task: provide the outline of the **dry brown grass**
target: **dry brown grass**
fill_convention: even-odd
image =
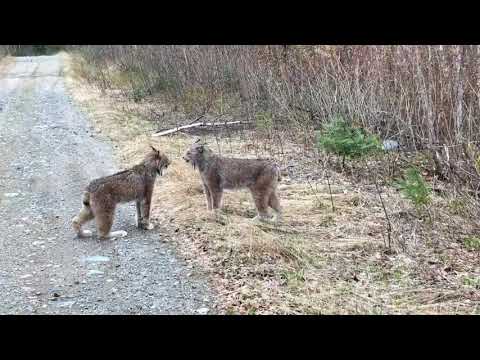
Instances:
[[[10,67],[14,65],[15,61],[14,62],[14,57],[10,56],[6,56],[2,58],[0,58],[0,75],[3,73],[7,73]]]
[[[185,258],[210,273],[213,285],[218,293],[218,311],[226,313],[257,314],[380,313],[479,313],[480,288],[475,285],[480,273],[478,253],[467,251],[447,236],[461,227],[465,233],[475,232],[475,228],[450,211],[436,213],[439,226],[430,226],[412,216],[410,206],[392,189],[386,189],[384,194],[394,225],[395,251],[387,253],[384,246],[385,226],[384,215],[376,194],[351,184],[339,174],[334,174],[332,189],[335,209],[332,213],[328,187],[323,179],[314,186],[287,176],[279,187],[279,194],[284,210],[284,222],[278,225],[252,222],[255,210],[248,191],[227,192],[224,197],[224,209],[218,214],[208,213],[198,174],[180,158],[193,139],[187,135],[177,134],[171,137],[151,138],[152,124],[140,118],[126,115],[110,96],[100,96],[99,92],[77,79],[69,57],[64,55],[68,61],[67,80],[73,96],[90,114],[95,128],[118,145],[119,160],[126,166],[139,160],[151,144],[168,154],[173,163],[158,184],[154,193],[153,218],[176,244]],[[236,138],[218,143],[224,154],[255,157],[252,148]],[[436,197],[434,207],[448,209],[448,202]],[[213,148],[217,148],[216,140],[207,137]],[[460,212],[463,208],[457,204],[454,211]]]

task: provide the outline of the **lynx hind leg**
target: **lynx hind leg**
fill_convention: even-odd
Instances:
[[[266,191],[258,191],[252,190],[252,196],[253,196],[257,211],[257,216],[255,216],[253,220],[257,220],[264,221],[268,220],[269,215],[268,213],[268,209],[269,195],[264,192]]]
[[[277,196],[275,191],[273,192],[272,192],[269,198],[269,202],[268,205],[275,211],[276,215],[276,220],[277,222],[282,221],[282,211],[279,200]]]
[[[72,225],[78,237],[88,237],[92,236],[92,232],[88,230],[83,230],[81,229],[82,225],[83,225],[94,218],[94,215],[90,206],[88,206],[84,205],[77,216],[75,216],[72,220]]]
[[[123,230],[115,231],[112,232],[110,231],[113,224],[115,207],[109,206],[97,210],[96,220],[98,233],[100,239],[107,239],[119,237],[125,237],[127,234],[127,232]]]

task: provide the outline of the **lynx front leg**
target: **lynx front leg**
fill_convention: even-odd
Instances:
[[[217,187],[211,187],[210,190],[212,209],[214,213],[215,221],[224,225],[228,222],[228,220],[223,213],[221,209],[222,203],[222,201],[223,191]]]
[[[203,183],[204,193],[206,198],[207,204],[207,208],[208,210],[212,210],[212,196],[210,191],[208,187],[205,183]]]
[[[210,189],[212,201],[212,205],[213,209],[219,209],[221,206],[222,201],[223,191],[219,189]]]
[[[142,226],[142,222],[143,220],[141,210],[141,203],[140,201],[136,201],[136,226],[139,228],[143,227]]]
[[[150,216],[151,200],[153,193],[153,187],[147,187],[145,197],[142,203],[143,203],[141,207],[143,211],[142,210],[143,216],[141,222],[141,227],[145,230],[150,230],[154,228],[154,225],[150,223],[150,219],[149,221]]]

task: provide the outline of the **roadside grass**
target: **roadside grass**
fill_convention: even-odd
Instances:
[[[15,58],[11,56],[5,56],[0,58],[0,75],[3,73],[7,73],[9,68],[9,67],[13,66],[15,62]]]
[[[393,236],[395,240],[392,249],[385,249],[386,226],[384,213],[375,191],[353,185],[339,173],[332,174],[331,194],[324,179],[315,182],[315,187],[303,180],[286,176],[279,186],[279,194],[284,212],[283,222],[276,224],[254,222],[255,210],[250,194],[246,191],[227,192],[224,196],[224,208],[216,213],[208,212],[198,174],[180,158],[195,138],[179,133],[169,137],[151,138],[154,127],[151,122],[134,113],[124,111],[126,101],[104,94],[82,80],[79,62],[67,54],[62,54],[66,63],[66,81],[73,98],[88,114],[98,134],[114,141],[119,162],[126,168],[142,158],[150,144],[161,149],[172,159],[172,165],[156,185],[152,208],[152,216],[160,230],[161,240],[174,242],[184,258],[207,272],[218,295],[217,310],[226,314],[333,314],[478,313],[480,301],[478,282],[480,274],[477,240],[458,240],[474,235],[476,227],[464,218],[465,205],[432,196],[433,208],[439,209],[435,216],[435,225],[427,224],[418,219],[410,205],[391,186],[383,190],[394,227]],[[230,156],[255,157],[252,147],[239,138],[221,139],[206,135],[205,139],[215,151],[220,146],[222,153]],[[295,145],[291,144],[291,158],[295,158]],[[332,212],[331,200],[336,208]]]

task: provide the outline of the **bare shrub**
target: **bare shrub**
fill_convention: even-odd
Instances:
[[[480,46],[220,46],[168,46],[107,45],[103,46],[71,46],[73,50],[81,52],[87,61],[90,72],[87,77],[94,81],[103,89],[118,89],[125,95],[139,102],[154,97],[161,97],[192,120],[204,113],[227,117],[242,117],[253,122],[259,130],[252,135],[262,139],[250,139],[256,144],[268,145],[272,152],[283,151],[282,146],[285,139],[295,140],[307,152],[314,150],[314,132],[329,118],[339,116],[349,119],[385,139],[396,139],[405,149],[430,151],[437,175],[474,189],[480,188],[479,149],[480,89]]]

